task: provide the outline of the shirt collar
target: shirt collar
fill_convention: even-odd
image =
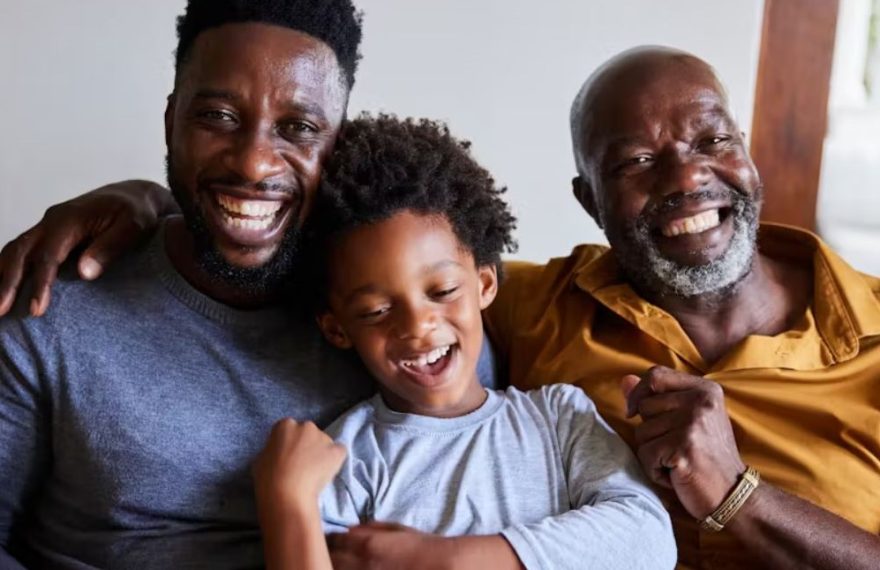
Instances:
[[[612,251],[608,250],[578,268],[574,276],[574,284],[597,301],[676,353],[695,368],[704,372],[714,370],[774,367],[807,370],[818,369],[849,360],[858,354],[861,339],[880,334],[880,281],[861,274],[846,263],[815,235],[804,230],[776,224],[761,224],[757,245],[763,254],[776,258],[782,257],[813,263],[814,295],[810,309],[798,325],[774,337],[750,336],[709,370],[696,348],[674,317],[662,309],[642,299],[624,280]]]

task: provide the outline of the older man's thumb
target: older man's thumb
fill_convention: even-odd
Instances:
[[[630,374],[623,377],[620,384],[625,398],[628,398],[630,394],[635,387],[641,380],[639,376]]]
[[[642,379],[639,376],[630,374],[623,377],[621,380],[620,384],[623,395],[626,400],[627,408],[627,417],[631,417],[635,414],[635,410],[631,409],[629,399],[632,392]]]

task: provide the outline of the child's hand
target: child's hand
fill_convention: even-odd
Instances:
[[[300,423],[286,417],[274,425],[266,444],[254,463],[253,472],[257,502],[261,508],[283,509],[315,505],[319,494],[339,470],[345,459],[346,451],[344,446],[335,442],[311,422]]]

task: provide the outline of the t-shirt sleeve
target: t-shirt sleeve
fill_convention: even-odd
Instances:
[[[349,527],[359,524],[365,520],[361,515],[365,510],[363,498],[356,498],[359,494],[356,490],[353,494],[348,485],[348,478],[340,474],[324,489],[320,497],[320,508],[323,526],[325,533],[333,533],[346,532]]]
[[[325,533],[347,532],[348,528],[368,521],[373,510],[374,482],[367,464],[363,458],[375,457],[379,452],[375,445],[375,438],[371,436],[372,424],[369,405],[361,404],[345,414],[327,428],[326,433],[337,442],[346,446],[347,456],[339,472],[333,480],[322,492],[319,499],[320,510]]]
[[[654,492],[649,487],[636,459],[627,446],[598,414],[592,401],[577,387],[556,385],[542,388],[542,402],[550,419],[555,421],[559,447],[566,475],[571,511],[530,524],[517,525],[502,532],[527,568],[600,568],[655,569],[674,568],[676,561],[676,549],[669,516]]]

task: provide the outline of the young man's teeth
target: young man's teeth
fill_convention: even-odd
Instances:
[[[437,348],[413,360],[403,360],[401,361],[404,366],[412,368],[419,367],[423,367],[435,363],[448,353],[451,347],[450,345]]]
[[[662,234],[667,237],[672,237],[684,234],[696,234],[714,228],[720,224],[719,209],[712,209],[690,217],[674,220],[664,226],[661,230]]]
[[[232,197],[222,194],[217,194],[218,203],[229,213],[255,217],[268,217],[273,215],[281,209],[282,203],[278,201],[254,200],[244,200]]]
[[[257,219],[233,217],[225,214],[223,216],[225,223],[233,227],[250,230],[264,230],[270,227],[273,221],[272,217]]]

